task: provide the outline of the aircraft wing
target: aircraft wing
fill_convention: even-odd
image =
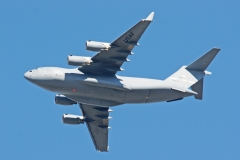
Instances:
[[[80,107],[83,115],[86,119],[86,124],[92,139],[96,149],[97,150],[101,152],[108,152],[109,147],[108,146],[108,138],[109,120],[109,113],[111,110],[110,111],[108,107],[102,107],[89,105],[83,104],[79,104]]]
[[[121,67],[124,62],[128,62],[129,60],[127,59],[128,55],[134,54],[132,52],[133,48],[137,45],[139,45],[138,42],[144,32],[149,25],[152,21],[153,20],[154,12],[152,12],[145,20],[144,18],[114,41],[110,44],[110,48],[105,50],[103,50],[98,53],[91,58],[92,62],[90,65],[85,65],[79,68],[80,71],[85,72],[103,74],[116,74],[117,71],[121,71],[123,70]]]

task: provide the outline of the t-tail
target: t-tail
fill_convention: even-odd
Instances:
[[[203,94],[203,86],[204,76],[209,75],[212,73],[206,70],[209,65],[218,53],[221,50],[218,48],[214,48],[212,49],[201,57],[189,65],[187,66],[183,66],[177,71],[165,80],[166,81],[172,83],[172,89],[181,91],[185,92],[192,92],[187,88],[191,87],[192,90],[196,99],[198,99],[202,100]]]

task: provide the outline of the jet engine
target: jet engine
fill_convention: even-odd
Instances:
[[[84,122],[84,117],[82,116],[67,114],[63,114],[62,118],[62,122],[66,124],[83,124]]]
[[[55,102],[56,104],[65,105],[71,105],[76,104],[78,103],[70,99],[63,95],[59,94],[58,93],[55,97]]]
[[[87,57],[79,56],[69,55],[67,59],[68,63],[68,65],[76,66],[89,65],[92,61],[91,62],[91,57]]]
[[[86,50],[97,52],[98,52],[102,50],[107,50],[111,47],[110,44],[111,43],[100,42],[88,40],[87,42],[86,40]]]

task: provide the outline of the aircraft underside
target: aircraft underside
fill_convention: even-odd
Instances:
[[[131,28],[111,43],[93,41],[89,40],[86,43],[86,50],[97,52],[93,57],[88,57],[69,55],[67,59],[69,65],[79,67],[74,69],[67,69],[55,67],[43,67],[31,70],[25,73],[24,76],[27,80],[40,87],[49,91],[58,93],[55,97],[55,104],[68,105],[78,104],[83,115],[62,114],[62,122],[66,124],[86,124],[96,150],[103,152],[109,151],[108,142],[108,137],[109,121],[111,118],[108,114],[113,111],[108,108],[128,103],[144,103],[161,102],[165,101],[169,102],[179,100],[189,96],[194,96],[195,99],[203,100],[203,87],[204,77],[212,73],[205,70],[221,49],[214,48],[192,63],[187,66],[183,66],[177,71],[164,80],[141,78],[117,76],[116,73],[124,70],[121,64],[131,61],[127,58],[133,54],[132,49],[140,44],[137,43],[153,19],[154,11],[146,18],[141,20]]]

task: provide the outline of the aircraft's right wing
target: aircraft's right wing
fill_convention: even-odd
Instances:
[[[86,123],[87,126],[92,139],[96,149],[97,150],[101,152],[108,152],[109,147],[108,146],[108,138],[109,120],[109,113],[111,110],[107,107],[102,107],[89,105],[83,104],[79,104],[80,107],[83,115],[85,117]]]
[[[110,48],[101,51],[95,55],[91,58],[92,63],[88,65],[81,66],[79,69],[80,71],[85,72],[99,74],[106,74],[115,75],[117,71],[121,71],[123,70],[121,67],[124,62],[128,62],[130,60],[126,58],[130,55],[134,53],[132,53],[133,48],[137,45],[139,40],[149,25],[153,20],[154,12],[153,12],[145,19],[143,19],[123,34],[110,44]]]

